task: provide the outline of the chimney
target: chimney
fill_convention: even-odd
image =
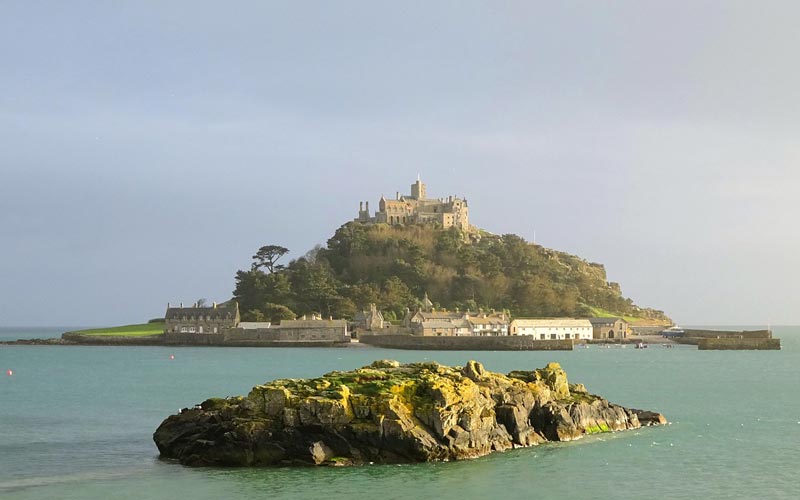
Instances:
[[[366,211],[369,212],[369,201],[366,201]]]
[[[359,207],[359,211],[362,212],[363,210],[363,201],[361,201]]]
[[[217,303],[215,302],[213,302],[213,308],[216,309],[217,307]]]
[[[168,309],[170,309],[170,304],[168,301],[167,308]]]
[[[396,193],[396,199],[398,200],[400,199],[400,195],[398,190]]]
[[[183,304],[181,301],[180,306],[181,310],[183,308]]]

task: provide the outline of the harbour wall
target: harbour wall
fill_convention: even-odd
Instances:
[[[71,343],[83,345],[114,346],[151,346],[164,345],[164,335],[160,334],[141,336],[112,336],[84,335],[68,332],[61,335],[61,339],[66,343]]]
[[[494,351],[529,351],[540,350],[544,351],[565,350],[573,350],[573,340],[536,340],[531,336],[524,335],[481,337],[463,336],[427,336],[405,335],[379,335],[362,333],[359,337],[359,342],[383,348],[415,350],[454,350],[477,351],[485,350]]]
[[[683,336],[670,337],[670,339],[677,343],[695,345],[699,345],[700,341],[704,339],[715,340],[768,340],[772,339],[772,332],[768,330],[738,331],[686,329]],[[741,345],[749,345],[746,342]],[[727,349],[734,349],[730,347]]]
[[[291,347],[330,346],[336,344],[350,344],[350,338],[344,327],[312,328],[271,327],[273,328],[246,329],[236,328],[223,330],[218,334],[169,332],[165,334],[165,344],[171,345],[242,346],[265,347]]]
[[[62,342],[71,344],[112,346],[159,346],[163,345],[178,346],[224,346],[247,347],[326,347],[348,345],[351,341],[344,328],[278,328],[246,330],[238,329],[224,329],[218,333],[205,333],[171,332],[147,336],[106,336],[84,335],[76,333],[66,333],[62,335]]]
[[[780,339],[776,338],[702,338],[697,341],[698,350],[781,350]]]
[[[685,329],[684,337],[721,339],[728,338],[759,339],[767,339],[772,338],[772,334],[771,330],[732,331],[720,330],[692,329]]]

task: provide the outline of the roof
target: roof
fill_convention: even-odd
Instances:
[[[509,323],[498,316],[485,316],[487,317],[479,316],[470,316],[467,320],[469,323],[474,325],[477,324],[502,325],[508,324]]]
[[[339,327],[347,327],[347,321],[342,319],[335,319],[331,320],[281,320],[280,325],[274,326],[271,328],[316,328]]]
[[[271,328],[271,322],[240,322],[239,327],[246,330],[251,329],[264,329]]]
[[[420,311],[416,314],[418,314],[422,317],[423,321],[437,320],[446,319],[459,319],[463,317],[465,313],[450,311],[442,311],[430,312]]]
[[[512,321],[512,325],[519,327],[586,327],[591,328],[592,326],[591,322],[587,319],[561,318],[517,318]]]
[[[184,318],[195,318],[208,316],[212,319],[234,319],[238,311],[238,303],[234,302],[222,305],[203,307],[169,307],[165,315],[165,320],[180,320]]]
[[[455,321],[437,320],[433,320],[429,321],[423,321],[420,325],[424,328],[437,328],[446,329],[465,328],[469,328],[469,324],[459,320]]]
[[[618,317],[597,317],[588,319],[592,325],[603,325],[612,324],[622,319]]]

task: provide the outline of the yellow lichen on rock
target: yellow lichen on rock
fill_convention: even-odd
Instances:
[[[470,361],[463,367],[447,367],[434,362],[403,364],[389,360],[381,360],[352,371],[335,371],[318,378],[304,380],[282,379],[254,387],[246,398],[209,399],[194,409],[188,409],[166,419],[153,436],[162,456],[178,458],[183,463],[197,465],[351,464],[369,462],[407,462],[472,458],[518,446],[530,446],[549,440],[571,441],[589,433],[618,430],[666,422],[661,414],[623,408],[591,394],[582,386],[574,384],[572,394],[563,368],[554,362],[539,370],[510,372],[508,376],[488,371],[478,361]]]

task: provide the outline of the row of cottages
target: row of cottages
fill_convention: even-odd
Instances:
[[[423,299],[422,308],[412,313],[408,308],[402,322],[402,326],[411,329],[412,334],[423,336],[505,336],[509,334],[509,319],[506,314],[493,311],[486,313],[480,309],[477,314],[469,311],[459,311],[435,310],[426,293]]]
[[[220,305],[215,302],[210,307],[200,306],[196,303],[189,307],[183,307],[182,302],[178,308],[168,304],[165,316],[165,333],[185,333],[214,334],[219,333],[223,330],[237,327],[241,323],[238,302],[230,302]]]
[[[408,326],[414,335],[429,336],[507,336],[509,332],[508,328],[509,324],[507,319],[503,313],[482,314],[451,312],[445,311],[439,312],[433,311],[429,313],[417,311],[409,321]]]

